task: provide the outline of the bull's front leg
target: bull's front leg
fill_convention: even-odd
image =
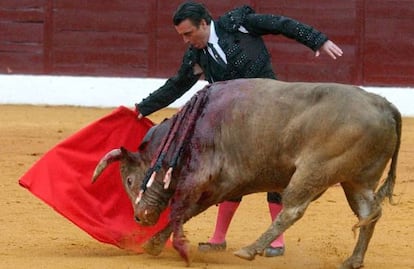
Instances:
[[[162,230],[150,238],[143,246],[144,251],[148,254],[156,256],[160,254],[162,251],[166,243],[172,232],[172,228],[171,223],[167,223],[169,224]]]
[[[189,243],[183,231],[183,221],[181,220],[176,220],[178,221],[174,224],[173,241],[173,247],[177,250],[179,254],[185,261],[187,266],[190,266],[189,245]]]
[[[209,207],[209,204],[200,204],[196,201],[200,198],[197,198],[197,194],[191,193],[190,191],[186,191],[187,195],[178,197],[182,199],[172,199],[176,202],[171,203],[171,211],[170,218],[173,228],[173,247],[177,250],[180,255],[185,261],[188,267],[190,264],[190,257],[189,252],[190,248],[189,246],[189,242],[186,237],[183,230],[183,225],[191,218],[197,215],[205,210]]]
[[[172,205],[171,215],[170,215],[173,228],[173,246],[185,261],[187,266],[190,266],[189,243],[184,233],[183,228],[183,224],[193,216],[196,215],[195,211],[193,206],[187,206],[186,199],[179,202]]]

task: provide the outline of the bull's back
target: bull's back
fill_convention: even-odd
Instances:
[[[309,110],[311,108],[323,108],[322,106],[333,111],[332,107],[351,113],[359,113],[386,112],[390,105],[385,99],[379,96],[365,91],[358,87],[343,84],[333,83],[291,83],[268,79],[241,79],[237,80],[221,82],[212,85],[210,93],[212,101],[209,105],[214,109],[218,109],[224,112],[237,112],[237,110],[243,110],[249,114],[253,108],[257,114],[264,112],[268,115],[277,114],[277,115],[294,116]],[[364,105],[366,109],[359,109]]]
[[[333,129],[349,124],[373,125],[387,121],[393,121],[393,106],[385,99],[375,94],[369,93],[355,86],[333,83],[290,83],[267,79],[242,79],[213,84],[207,109],[216,116],[217,123],[230,128],[237,128],[241,131],[256,127],[263,130],[271,129],[280,136],[289,127],[301,132],[316,131],[322,128]]]
[[[383,98],[353,86],[331,83],[289,83],[265,79],[241,79],[211,85],[208,103],[205,108],[204,117],[208,117],[203,123],[202,129],[211,132],[208,143],[213,142],[217,158],[221,152],[226,158],[227,167],[239,176],[248,173],[247,177],[268,176],[276,176],[286,179],[281,181],[281,185],[286,185],[290,176],[295,170],[300,159],[318,157],[322,159],[340,155],[354,146],[356,159],[370,158],[383,149],[387,153],[387,157],[391,154],[396,141],[392,105]],[[369,149],[355,147],[357,141],[373,147]],[[349,165],[356,160],[349,160]]]

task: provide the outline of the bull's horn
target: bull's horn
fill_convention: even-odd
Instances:
[[[122,156],[122,152],[121,149],[113,149],[104,156],[100,161],[96,167],[93,174],[92,179],[92,183],[94,183],[103,171],[107,166],[109,164],[115,161],[116,161],[120,160]]]

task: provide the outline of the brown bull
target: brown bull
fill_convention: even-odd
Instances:
[[[93,177],[94,181],[108,164],[117,160],[121,161],[121,172],[124,186],[132,202],[136,219],[144,225],[152,225],[156,223],[161,212],[169,205],[171,209],[169,225],[148,241],[144,247],[149,254],[158,255],[172,232],[173,246],[189,264],[188,247],[182,225],[191,218],[213,205],[229,199],[256,192],[282,192],[284,209],[267,230],[254,243],[234,253],[241,258],[252,260],[266,248],[274,239],[302,217],[308,206],[331,186],[339,183],[343,188],[349,204],[359,221],[353,228],[360,228],[359,238],[351,256],[342,264],[342,268],[358,268],[363,266],[364,257],[376,223],[381,215],[381,203],[385,197],[392,198],[401,133],[401,115],[393,105],[383,98],[353,86],[323,83],[291,83],[262,79],[243,79],[212,84],[206,87],[190,100],[181,112],[151,129],[135,154],[122,149],[110,151],[99,163]],[[380,187],[380,179],[390,160],[388,176]],[[193,99],[205,96],[197,107]]]

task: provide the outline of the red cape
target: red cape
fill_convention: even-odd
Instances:
[[[60,143],[50,150],[27,171],[19,180],[19,184],[24,187],[89,234],[97,240],[123,248],[141,252],[141,245],[154,234],[165,226],[168,221],[168,212],[164,212],[157,225],[152,227],[142,227],[134,221],[131,203],[122,185],[118,163],[112,164],[106,169],[95,183],[91,185],[91,178],[94,170],[99,161],[106,153],[115,148],[124,147],[131,151],[136,151],[139,144],[148,130],[153,124],[149,119],[136,120],[136,112],[124,107],[120,107],[108,115],[87,126]]]

